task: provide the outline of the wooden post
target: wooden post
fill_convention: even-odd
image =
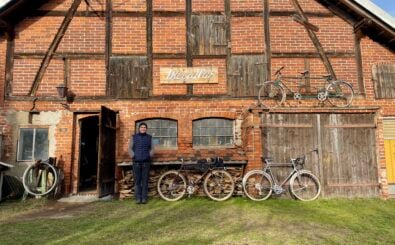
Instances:
[[[105,14],[106,18],[105,33],[105,56],[106,76],[106,96],[110,95],[110,60],[112,53],[112,0],[106,0],[106,10]]]
[[[233,94],[231,90],[232,87],[230,83],[231,83],[231,76],[234,76],[229,72],[231,68],[231,59],[232,55],[231,50],[231,5],[230,0],[224,0],[224,6],[226,18],[226,41],[228,45],[226,49],[226,67],[227,91],[228,95],[232,95]]]
[[[192,45],[190,38],[192,34],[191,32],[192,30],[191,22],[192,14],[192,0],[186,0],[186,46],[186,55],[187,67],[191,67],[193,66],[192,49],[191,45]],[[187,87],[187,94],[190,96],[194,95],[193,94],[193,84],[188,84]]]
[[[358,32],[354,33],[355,46],[354,51],[355,49],[355,56],[357,68],[357,69],[358,89],[360,94],[365,95],[365,87],[363,77],[363,67],[361,49],[360,42],[363,34],[362,33],[361,31],[356,31]]]
[[[149,68],[148,75],[148,82],[150,83],[150,87],[149,94],[152,95],[153,79],[153,43],[152,38],[153,38],[152,34],[153,24],[153,13],[152,0],[147,0],[146,3],[146,12],[147,10],[146,19],[146,25],[147,29],[146,30],[147,50],[147,54],[148,70]]]
[[[14,62],[15,46],[15,41],[14,36],[8,36],[7,41],[6,59],[6,63],[5,72],[6,70],[5,79],[5,97],[10,96],[12,92],[13,71]]]
[[[324,64],[327,71],[328,72],[330,73],[334,80],[335,78],[336,80],[336,75],[330,62],[317,36],[313,30],[308,27],[309,25],[308,19],[304,13],[298,1],[299,0],[291,0],[292,3],[296,11],[299,15],[301,21],[307,24],[302,26],[306,27],[305,28],[309,36],[318,52],[320,57]]]
[[[64,35],[80,4],[82,0],[74,0],[74,1],[63,21],[45,56],[37,73],[29,93],[30,96],[35,96],[38,89],[40,83],[51,60],[59,45]]]
[[[269,1],[271,0],[264,0],[264,12],[263,16],[264,22],[264,32],[265,44],[265,48],[264,52],[265,52],[266,72],[265,77],[265,81],[271,80],[271,48],[270,29],[270,6]]]

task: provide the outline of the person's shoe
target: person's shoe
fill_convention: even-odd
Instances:
[[[146,204],[147,202],[147,200],[143,200],[142,199],[141,204]]]
[[[136,204],[141,204],[143,202],[140,200],[136,200]]]

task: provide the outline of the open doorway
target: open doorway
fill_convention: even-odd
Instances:
[[[99,116],[93,116],[80,119],[80,141],[79,170],[79,179],[78,188],[79,192],[93,192],[97,191],[98,162],[98,155],[99,133]]]

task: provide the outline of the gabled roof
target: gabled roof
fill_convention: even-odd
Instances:
[[[337,15],[338,15],[346,19],[354,26],[355,30],[360,30],[375,40],[395,51],[395,18],[380,8],[369,0],[316,0],[326,6]],[[49,0],[0,0],[0,32],[3,31],[10,32],[11,27],[27,15],[29,11],[37,9],[42,4]]]

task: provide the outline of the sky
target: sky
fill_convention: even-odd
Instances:
[[[394,17],[395,17],[395,0],[371,0],[373,3],[377,5],[384,10],[390,14]]]

